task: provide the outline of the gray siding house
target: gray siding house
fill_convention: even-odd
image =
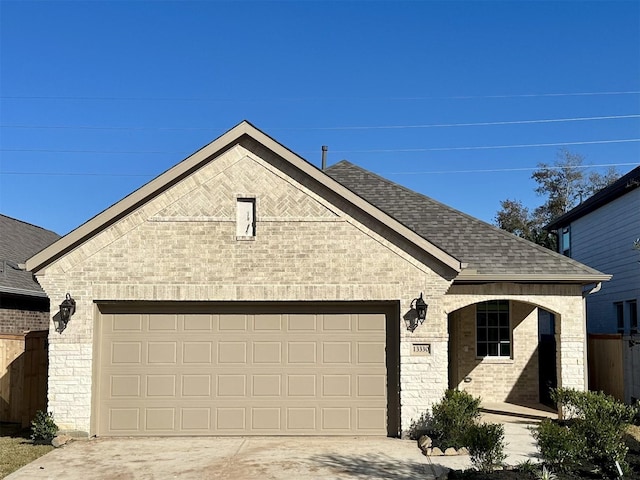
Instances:
[[[640,251],[633,244],[640,236],[640,167],[636,167],[611,185],[597,193],[581,204],[549,224],[547,228],[557,233],[559,252],[596,269],[613,275],[611,280],[602,285],[600,291],[591,294],[587,300],[587,327],[589,333],[639,333],[638,304],[640,300]]]
[[[595,375],[593,388],[606,390],[630,403],[640,398],[640,349],[635,336],[639,333],[640,271],[640,167],[636,167],[611,185],[597,193],[550,224],[547,228],[556,232],[558,237],[559,252],[594,268],[613,275],[609,282],[603,283],[600,290],[587,297],[587,328],[589,334],[621,334],[623,339],[618,367],[623,379],[624,387],[616,385],[613,379],[616,375],[612,372]],[[595,370],[606,369],[597,353],[593,351],[593,366]],[[603,382],[597,379],[609,375],[612,383]]]

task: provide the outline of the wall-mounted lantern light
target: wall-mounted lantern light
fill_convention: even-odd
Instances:
[[[76,303],[69,293],[67,293],[64,301],[60,305],[60,309],[58,314],[54,316],[54,319],[53,319],[56,331],[61,334],[65,329],[72,316],[75,312],[76,308]]]
[[[411,303],[412,314],[405,316],[405,322],[408,330],[412,332],[420,325],[423,323],[426,318],[427,310],[428,306],[423,298],[423,294],[421,293],[419,298],[413,299]]]

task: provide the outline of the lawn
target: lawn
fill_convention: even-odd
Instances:
[[[0,479],[4,478],[8,475],[52,450],[54,448],[50,445],[34,445],[30,438],[30,429],[22,430],[16,424],[0,424]]]

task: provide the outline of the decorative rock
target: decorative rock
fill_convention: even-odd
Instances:
[[[455,448],[451,447],[450,447],[446,449],[444,453],[445,456],[454,456],[458,454],[458,453]]]
[[[437,447],[433,447],[431,455],[434,456],[443,456],[443,453],[441,449]]]
[[[461,455],[469,455],[469,451],[468,451],[467,447],[462,447],[458,450],[458,454]]]
[[[59,435],[53,438],[51,442],[51,444],[54,448],[58,448],[64,445],[69,442],[72,438],[71,436],[64,434],[63,435]]]

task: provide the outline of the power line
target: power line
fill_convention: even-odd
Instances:
[[[128,96],[78,96],[34,95],[1,95],[0,99],[19,100],[88,100],[111,101],[115,100],[138,101],[201,101],[224,102],[268,102],[291,101],[316,101],[339,100],[381,100],[404,101],[433,100],[454,100],[487,99],[529,98],[544,97],[600,96],[623,95],[640,95],[640,91],[606,91],[602,92],[566,92],[544,93],[510,94],[486,95],[463,95],[441,96],[418,96],[394,97],[283,97],[268,99],[244,98],[240,99],[207,97],[150,97]]]
[[[8,172],[0,172],[0,175],[31,176],[82,176],[105,177],[152,177],[158,174],[131,174],[86,172],[88,173],[70,172],[30,172],[10,171]],[[406,175],[429,174],[453,174],[476,173],[495,173],[525,171],[532,171],[540,169],[538,165],[537,167],[502,168],[488,169],[452,170],[430,171],[414,171],[388,172],[384,175]],[[602,168],[622,166],[633,166],[640,165],[636,162],[628,163],[597,164],[572,166],[571,168],[579,168],[583,169],[596,168]],[[561,169],[567,167],[557,166],[546,166],[545,169]]]
[[[339,151],[333,150],[332,153],[412,153],[417,152],[440,151],[476,150],[498,149],[521,148],[529,148],[559,146],[586,145],[593,144],[606,144],[621,143],[640,142],[640,138],[632,139],[608,140],[568,142],[546,143],[507,145],[483,146],[455,147],[416,148],[410,149],[388,149],[366,150],[349,150]]]
[[[523,167],[519,168],[510,168],[488,169],[457,170],[443,171],[417,171],[409,172],[405,171],[401,172],[386,172],[385,175],[407,175],[430,174],[453,174],[476,173],[496,173],[507,172],[530,171],[540,170],[540,167]],[[633,162],[631,163],[623,163],[603,164],[585,165],[571,166],[571,168],[579,168],[583,169],[596,168],[601,168],[621,166],[636,166],[640,164]],[[557,166],[545,166],[544,169],[560,170],[567,167]]]
[[[396,129],[413,129],[459,127],[482,126],[492,126],[526,124],[560,123],[569,122],[592,121],[622,119],[640,118],[640,114],[628,114],[626,115],[618,115],[583,117],[573,117],[550,119],[518,120],[508,121],[453,123],[431,124],[404,125],[370,126],[349,126],[327,127],[289,127],[271,128],[270,130],[357,130]],[[27,129],[76,129],[99,130],[152,130],[161,131],[176,130],[180,131],[189,130],[213,130],[217,127],[146,127],[134,126],[128,127],[122,126],[100,126],[78,125],[0,125],[0,128]]]
[[[381,149],[359,150],[333,150],[332,153],[411,153],[435,151],[483,150],[494,149],[525,148],[530,148],[560,146],[627,143],[640,142],[640,138],[633,138],[631,139],[599,140],[593,141],[562,142],[552,143],[521,144],[509,145],[479,146],[457,147],[407,148],[409,149]],[[72,153],[95,154],[178,154],[183,155],[189,153],[185,151],[123,151],[89,150],[25,149],[15,148],[0,148],[1,152],[27,153]],[[318,152],[310,152],[307,151],[298,153],[312,154]]]

